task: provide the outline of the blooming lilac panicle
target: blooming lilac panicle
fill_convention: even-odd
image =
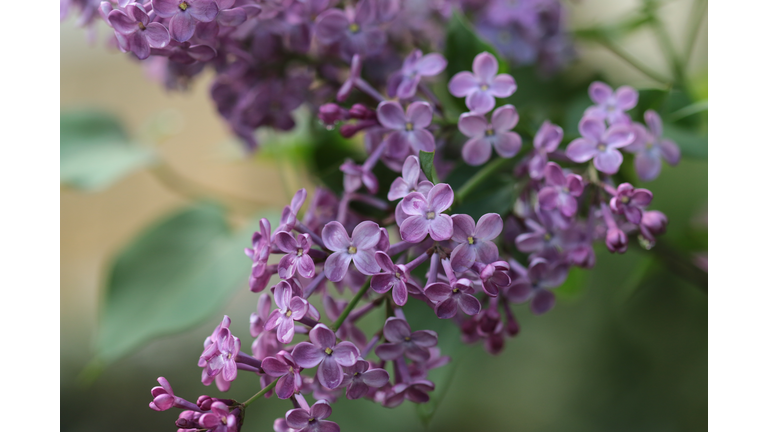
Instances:
[[[548,159],[548,154],[554,152],[560,144],[563,138],[563,132],[562,128],[551,123],[547,120],[541,126],[534,137],[533,146],[534,148],[532,156],[528,164],[528,171],[531,178],[536,179],[540,179],[544,176],[544,172]]]
[[[627,86],[620,87],[614,92],[612,88],[603,82],[596,81],[591,84],[589,88],[589,96],[596,105],[588,108],[585,113],[585,116],[590,116],[607,121],[610,125],[621,123],[627,124],[630,123],[630,118],[625,112],[635,107],[638,101],[638,92],[634,88]]]
[[[424,56],[421,50],[416,49],[409,54],[406,58],[401,69],[391,75],[388,84],[388,93],[389,97],[396,97],[400,99],[409,99],[415,96],[420,81],[422,77],[434,76],[442,72],[448,64],[444,56],[438,53],[431,53]]]
[[[337,344],[335,334],[326,325],[318,324],[310,331],[309,336],[311,342],[300,342],[293,350],[292,354],[297,364],[304,368],[311,368],[319,365],[317,373],[317,378],[322,385],[330,389],[334,389],[340,386],[343,378],[342,366],[352,366],[360,354],[359,350],[353,343],[345,341]]]
[[[169,27],[171,37],[179,42],[184,42],[192,38],[195,31],[195,27],[198,22],[209,22],[215,20],[218,13],[218,8],[217,3],[213,0],[152,0],[153,9],[158,16],[165,18],[170,19]]]
[[[404,158],[411,149],[417,153],[420,151],[431,152],[435,150],[434,136],[426,129],[432,121],[432,108],[428,103],[419,101],[410,104],[405,112],[399,102],[386,101],[380,103],[377,109],[377,117],[382,126],[391,131],[384,143],[388,148],[388,153],[394,157]]]
[[[617,149],[629,145],[635,137],[630,125],[616,124],[607,129],[602,119],[586,116],[580,121],[579,128],[582,138],[578,138],[570,143],[566,150],[567,156],[576,163],[584,163],[594,158],[594,165],[597,170],[607,174],[616,174],[623,160],[623,156]]]
[[[498,249],[493,241],[501,232],[503,228],[503,223],[499,214],[489,213],[482,216],[479,220],[477,226],[470,216],[463,214],[452,215],[453,225],[453,233],[452,240],[458,243],[451,253],[451,265],[456,272],[463,272],[469,269],[477,261],[484,263],[494,262],[498,257]]]
[[[362,222],[354,228],[351,239],[340,222],[332,221],[323,228],[322,234],[323,242],[333,252],[327,259],[325,263],[325,273],[329,280],[336,282],[342,281],[347,272],[350,262],[354,262],[357,269],[364,274],[371,275],[378,273],[380,269],[374,258],[374,249],[378,244],[381,234],[379,227],[376,223],[369,221]]]
[[[509,74],[498,74],[499,64],[495,57],[486,51],[477,55],[473,62],[472,73],[466,71],[457,73],[449,82],[449,92],[456,97],[466,97],[466,105],[473,113],[484,114],[492,110],[495,105],[495,97],[503,98],[511,96],[517,88],[515,80]]]
[[[418,192],[413,192],[404,197],[402,208],[407,217],[400,226],[401,235],[404,240],[413,243],[421,242],[428,235],[435,241],[448,240],[453,234],[453,223],[450,216],[443,214],[453,203],[454,193],[449,185],[442,183],[433,187],[426,197]]]
[[[473,113],[465,113],[460,116],[458,127],[461,132],[471,138],[465,144],[462,150],[463,159],[469,164],[474,166],[483,164],[490,159],[491,147],[495,148],[497,153],[504,158],[510,158],[516,155],[520,150],[522,143],[521,137],[515,132],[509,131],[517,125],[519,117],[515,107],[511,105],[505,105],[495,110],[489,124],[484,115]]]

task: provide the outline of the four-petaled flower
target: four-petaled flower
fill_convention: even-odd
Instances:
[[[449,92],[456,97],[466,97],[466,105],[473,113],[484,114],[492,110],[495,105],[495,97],[503,98],[511,96],[517,88],[515,80],[509,74],[498,74],[499,64],[495,57],[486,51],[477,55],[473,61],[472,69],[473,73],[466,71],[457,73],[449,82]]]
[[[165,18],[170,18],[169,28],[171,37],[179,42],[184,42],[192,38],[194,34],[197,22],[210,22],[217,18],[218,10],[217,3],[213,0],[152,0],[153,9],[158,16]]]
[[[317,372],[317,378],[322,385],[330,389],[334,389],[340,386],[343,378],[342,366],[353,366],[360,354],[359,350],[353,343],[346,341],[336,344],[336,337],[333,331],[323,324],[318,324],[309,333],[310,342],[300,342],[293,350],[292,354],[297,364],[304,368],[311,368],[319,365]]]
[[[534,147],[533,154],[528,164],[528,170],[529,174],[532,179],[540,179],[544,176],[544,172],[548,159],[548,154],[554,152],[560,144],[563,138],[563,131],[561,127],[551,123],[547,120],[541,126],[534,137],[533,146]]]
[[[647,110],[644,115],[645,121],[648,126],[648,131],[641,125],[636,123],[634,131],[636,135],[634,142],[623,149],[635,153],[635,166],[639,179],[643,181],[651,181],[659,176],[661,169],[661,159],[665,160],[672,166],[679,164],[681,154],[679,148],[674,141],[662,138],[662,122],[658,114],[652,110]]]
[[[389,380],[389,374],[383,369],[379,368],[369,369],[370,365],[368,361],[360,359],[352,366],[345,368],[345,375],[340,387],[346,387],[346,395],[348,399],[357,399],[367,394],[370,388],[379,388],[385,385]]]
[[[288,426],[298,432],[339,432],[340,428],[335,422],[324,420],[331,415],[332,411],[331,407],[327,401],[323,400],[319,400],[311,407],[309,411],[303,408],[298,408],[287,411],[285,419]]]
[[[307,314],[309,307],[308,302],[299,296],[295,296],[289,282],[282,281],[276,285],[274,294],[277,307],[274,311],[272,311],[264,325],[264,329],[268,331],[277,328],[277,340],[286,344],[291,342],[295,332],[294,321],[300,320]]]
[[[429,234],[434,241],[442,241],[451,238],[453,231],[453,222],[449,215],[442,214],[453,204],[454,194],[449,184],[442,183],[432,187],[426,197],[419,192],[413,192],[407,195],[402,202],[402,209],[407,217],[400,226],[401,237],[406,241],[413,243],[421,242]]]
[[[444,319],[452,318],[458,311],[459,306],[468,315],[475,315],[480,311],[481,307],[480,303],[474,295],[474,291],[471,281],[465,278],[461,278],[450,282],[450,285],[443,282],[436,282],[429,285],[425,288],[425,294],[432,302],[436,303],[436,314],[439,318]]]
[[[383,330],[383,334],[385,338],[390,343],[384,343],[378,346],[375,351],[378,356],[383,360],[394,360],[403,355],[414,361],[424,362],[429,359],[430,354],[428,348],[435,346],[439,340],[436,332],[429,330],[420,330],[412,332],[408,323],[404,319],[389,317],[385,323]]]
[[[610,124],[625,123],[630,123],[630,118],[625,112],[635,107],[638,101],[638,91],[629,86],[621,86],[614,92],[612,88],[603,82],[595,81],[589,87],[589,95],[593,102],[597,104],[588,108],[585,112],[585,116],[592,116],[606,121]]]
[[[143,6],[137,3],[127,4],[124,11],[118,10],[114,10],[109,13],[108,18],[109,23],[115,30],[118,33],[124,37],[127,43],[127,48],[135,54],[139,59],[143,60],[149,57],[151,48],[164,48],[170,41],[170,36],[168,31],[162,24],[152,21]]]
[[[312,245],[309,234],[299,234],[296,238],[287,232],[282,231],[275,234],[274,243],[282,252],[287,253],[281,259],[278,265],[278,273],[281,279],[289,279],[298,271],[299,275],[306,278],[310,278],[314,277],[315,271],[315,265],[311,257],[308,253]]]
[[[451,216],[453,223],[453,231],[452,240],[458,243],[451,253],[451,265],[456,272],[463,272],[469,269],[477,261],[488,263],[495,261],[498,257],[498,248],[492,241],[500,234],[503,228],[503,222],[499,214],[489,212],[481,217],[476,226],[471,216],[464,214],[459,214]]]
[[[565,176],[561,167],[557,164],[553,162],[549,162],[545,170],[546,180],[546,186],[539,191],[539,202],[542,209],[547,210],[553,210],[558,209],[564,217],[569,218],[575,215],[578,209],[578,204],[576,197],[581,196],[584,188],[583,182],[581,176],[574,174],[569,174]]]
[[[317,18],[315,26],[315,35],[320,44],[329,45],[339,43],[342,54],[348,59],[355,54],[359,54],[364,57],[376,54],[385,45],[386,37],[382,30],[376,26],[376,3],[370,0],[360,0],[353,11],[349,10],[345,11],[333,8],[322,12]]]
[[[428,180],[420,180],[423,176],[417,156],[412,155],[407,157],[403,164],[402,172],[402,176],[396,178],[392,183],[387,198],[392,201],[403,198],[412,192],[420,192],[425,195],[434,185]]]
[[[161,386],[152,387],[151,393],[153,397],[153,401],[149,403],[150,408],[156,411],[164,411],[169,409],[174,406],[175,397],[172,388],[166,378],[162,377],[158,377],[158,382]]]
[[[610,207],[613,212],[617,214],[623,214],[629,222],[636,224],[640,224],[643,216],[643,208],[652,202],[653,195],[649,190],[640,188],[636,189],[629,183],[623,183],[618,186],[616,195],[610,200]]]
[[[288,352],[284,351],[280,351],[275,357],[268,357],[263,359],[261,367],[267,375],[275,378],[279,378],[275,388],[278,398],[283,399],[288,399],[301,388],[302,382],[299,366]]]
[[[470,139],[464,145],[462,149],[462,157],[470,165],[480,165],[488,161],[491,155],[491,147],[495,148],[496,152],[503,158],[510,158],[516,155],[520,150],[522,143],[521,137],[515,132],[509,132],[518,124],[519,116],[514,106],[510,105],[504,105],[495,110],[489,124],[484,115],[475,113],[465,113],[460,116],[458,124],[459,130]]]
[[[603,120],[595,117],[584,117],[579,124],[579,128],[582,138],[578,138],[571,142],[566,149],[566,155],[575,162],[582,163],[594,158],[594,165],[596,169],[607,174],[615,174],[623,161],[623,156],[618,149],[629,145],[635,137],[630,125],[620,124],[613,125],[607,129]]]
[[[327,248],[334,252],[326,259],[324,270],[326,275],[330,281],[337,282],[341,281],[347,273],[350,262],[354,261],[356,267],[362,274],[373,275],[379,272],[380,268],[374,258],[374,249],[379,242],[381,234],[379,226],[371,221],[365,221],[356,226],[350,237],[344,227],[338,221],[333,221],[325,225],[322,232],[322,239]]]
[[[433,116],[431,107],[428,103],[421,101],[411,103],[405,112],[399,102],[385,101],[380,103],[377,109],[377,117],[380,124],[391,131],[383,144],[388,146],[388,154],[395,158],[400,159],[405,157],[412,148],[417,154],[419,151],[432,152],[436,149],[434,137],[426,128],[430,125]]]
[[[526,273],[512,283],[507,292],[510,300],[516,303],[522,303],[531,300],[530,308],[533,313],[538,314],[543,314],[552,308],[555,303],[555,296],[550,290],[559,286],[564,282],[568,274],[568,266],[564,263],[557,263],[551,264],[546,260],[542,258],[535,258],[530,264]]]
[[[407,269],[404,265],[395,265],[386,253],[379,251],[375,255],[376,262],[381,268],[383,272],[372,276],[371,281],[371,287],[375,292],[383,294],[392,289],[392,297],[395,304],[402,307],[407,301],[408,295],[408,288],[410,275]]]
[[[448,64],[444,56],[438,53],[431,53],[424,56],[421,50],[417,49],[409,54],[406,58],[401,69],[391,75],[388,82],[388,95],[391,97],[396,97],[400,99],[409,99],[415,96],[421,77],[427,76],[427,77],[436,75],[443,71]]]
[[[229,411],[229,407],[222,402],[217,401],[212,403],[211,408],[212,412],[203,414],[199,420],[200,425],[212,432],[237,432],[237,417]]]

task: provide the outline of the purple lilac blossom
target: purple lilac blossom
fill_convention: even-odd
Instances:
[[[476,166],[485,163],[490,159],[492,146],[502,158],[510,158],[516,155],[520,150],[522,143],[521,137],[515,132],[509,132],[518,122],[519,118],[516,108],[511,105],[505,105],[495,109],[490,124],[486,119],[484,115],[471,112],[462,114],[459,119],[458,128],[464,135],[470,138],[462,148],[462,158],[470,165]]]
[[[539,202],[542,209],[547,210],[558,210],[564,217],[569,218],[574,216],[578,209],[577,197],[581,196],[584,189],[584,185],[581,176],[574,174],[569,174],[565,176],[561,167],[557,163],[549,162],[545,170],[546,182],[546,186],[539,191]]]
[[[264,326],[269,317],[271,310],[271,298],[266,292],[265,294],[260,295],[257,303],[256,312],[252,313],[250,317],[250,332],[252,337],[258,337],[264,330]]]
[[[281,351],[274,357],[268,357],[263,359],[262,364],[262,368],[267,375],[275,378],[279,378],[275,388],[275,391],[279,399],[287,399],[294,395],[301,387],[302,379],[300,373],[301,369],[290,354],[285,351]]]
[[[403,64],[401,69],[390,75],[387,88],[389,97],[396,97],[403,100],[409,99],[414,97],[422,77],[428,77],[437,75],[443,71],[448,64],[444,56],[438,53],[431,53],[424,56],[421,50],[416,49],[407,56]]]
[[[402,307],[407,302],[408,296],[408,288],[410,276],[409,272],[404,265],[395,265],[390,257],[384,252],[378,251],[375,255],[375,260],[383,272],[372,276],[371,281],[371,289],[378,293],[383,294],[392,289],[392,297],[395,304]]]
[[[589,107],[585,112],[585,116],[594,117],[606,121],[611,125],[620,123],[628,124],[632,121],[625,112],[635,107],[638,101],[638,91],[629,86],[624,86],[620,87],[614,92],[612,88],[603,82],[597,81],[591,84],[589,88],[589,95],[593,102],[598,105]]]
[[[306,199],[307,193],[305,187],[297,191],[293,197],[290,205],[284,207],[281,216],[280,223],[276,231],[283,231],[290,232],[294,227],[298,219],[298,212]]]
[[[597,170],[607,174],[616,174],[623,160],[623,156],[617,149],[629,145],[635,137],[630,125],[616,124],[607,129],[603,120],[593,117],[584,117],[579,124],[579,131],[583,137],[570,142],[566,150],[567,156],[576,163],[584,163],[594,158],[594,165]]]
[[[310,409],[300,408],[293,409],[287,412],[285,417],[287,425],[298,432],[340,432],[339,426],[335,422],[324,420],[331,416],[332,410],[329,403],[324,400],[318,400]]]
[[[433,185],[430,181],[425,179],[417,156],[412,155],[407,157],[403,165],[402,172],[402,176],[395,179],[391,185],[387,197],[390,201],[394,201],[398,199],[403,198],[412,192],[420,192],[426,195]]]
[[[170,41],[170,36],[167,29],[161,24],[156,22],[150,22],[151,19],[141,4],[135,3],[126,5],[125,10],[114,10],[109,13],[108,17],[108,21],[115,31],[124,37],[127,44],[127,48],[135,54],[139,59],[143,60],[149,57],[151,48],[164,48]]]
[[[281,259],[278,265],[278,273],[281,279],[286,279],[291,278],[296,272],[303,277],[308,278],[314,277],[315,271],[315,265],[309,254],[312,243],[309,234],[300,234],[296,237],[286,232],[282,231],[275,234],[275,244],[282,252],[287,253]]]
[[[640,225],[643,213],[643,208],[650,204],[654,195],[647,189],[635,189],[630,183],[622,183],[617,187],[615,196],[610,201],[610,208],[614,213],[624,215],[629,222]]]
[[[453,231],[452,240],[458,243],[451,253],[451,265],[456,272],[466,272],[477,261],[488,263],[495,261],[498,257],[498,249],[493,241],[501,232],[503,228],[503,223],[499,214],[489,213],[482,216],[478,221],[477,226],[471,216],[464,214],[459,214],[451,216],[453,223]]]
[[[418,153],[420,151],[431,152],[435,150],[434,136],[426,129],[432,121],[432,108],[428,103],[419,101],[411,103],[405,112],[399,102],[386,101],[380,103],[377,109],[377,117],[382,126],[391,131],[384,143],[388,148],[388,153],[394,157],[404,158],[408,153],[410,149]]]
[[[601,206],[602,215],[607,228],[605,239],[606,246],[611,253],[625,253],[628,247],[628,239],[626,233],[617,225],[609,208],[604,202]]]
[[[317,378],[322,385],[330,389],[339,387],[343,379],[342,366],[353,366],[360,353],[358,349],[353,343],[345,341],[337,344],[335,334],[326,325],[318,324],[310,331],[309,336],[311,342],[300,342],[293,350],[292,354],[297,364],[304,368],[311,368],[319,365],[317,373]]]
[[[499,64],[495,57],[486,51],[477,55],[473,61],[472,73],[465,71],[457,73],[449,82],[449,92],[456,97],[466,97],[466,105],[470,111],[479,114],[484,114],[492,110],[495,105],[495,97],[503,98],[511,96],[517,88],[515,80],[509,74],[498,74]]]
[[[532,179],[540,179],[544,177],[544,172],[548,159],[548,154],[554,152],[560,144],[563,138],[563,131],[561,127],[551,123],[547,120],[541,126],[534,137],[533,146],[534,147],[532,156],[528,164],[528,170],[529,174]]]
[[[342,55],[350,59],[355,53],[365,57],[377,54],[383,47],[386,41],[386,35],[376,26],[376,3],[372,0],[360,0],[354,10],[348,9],[344,11],[337,9],[326,10],[317,17],[315,31],[315,36],[321,44],[326,45],[339,44]]]
[[[383,360],[394,360],[403,355],[412,360],[423,362],[429,359],[429,353],[428,348],[435,346],[439,340],[436,332],[429,330],[421,330],[412,332],[408,323],[404,319],[389,317],[385,323],[383,329],[383,334],[385,338],[389,343],[384,343],[378,346],[375,351],[378,356]]]
[[[658,114],[654,110],[649,110],[644,113],[645,121],[648,126],[647,131],[641,124],[635,124],[634,132],[636,136],[634,142],[623,149],[635,154],[634,162],[637,174],[641,181],[651,181],[658,177],[661,171],[661,159],[666,160],[670,165],[674,166],[679,163],[681,154],[679,148],[674,141],[662,138],[662,121]]]
[[[359,359],[353,366],[345,368],[345,375],[340,387],[346,387],[346,397],[351,400],[358,399],[368,393],[371,388],[379,388],[385,385],[389,380],[389,374],[384,369],[378,368],[370,368],[370,364],[368,361]]]
[[[356,54],[352,58],[350,66],[349,76],[347,78],[339,89],[336,95],[336,101],[342,102],[346,100],[354,87],[356,80],[360,78],[362,67],[362,61],[360,55]]]
[[[195,27],[198,22],[210,22],[217,18],[218,10],[217,3],[213,0],[152,0],[153,10],[159,16],[170,20],[169,24],[170,36],[179,42],[184,42],[192,38],[195,31]]]
[[[350,238],[345,228],[338,222],[334,221],[329,223],[323,228],[322,237],[327,248],[334,252],[326,260],[324,269],[326,275],[331,282],[340,282],[346,274],[350,263],[354,261],[356,268],[363,274],[372,275],[377,273],[381,270],[374,258],[374,249],[379,242],[381,231],[376,223],[369,221],[363,222],[356,226]]]
[[[421,242],[428,235],[435,241],[448,240],[453,234],[453,223],[450,216],[443,214],[453,203],[454,195],[450,185],[442,183],[433,187],[426,197],[418,192],[412,192],[403,199],[402,209],[407,217],[400,226],[400,230],[403,240],[413,243]]]
[[[307,301],[299,296],[295,296],[291,287],[286,281],[282,281],[276,285],[274,295],[277,308],[269,316],[263,328],[267,331],[277,329],[276,335],[279,342],[287,344],[291,342],[293,338],[295,329],[294,322],[300,320],[307,314],[309,307]]]
[[[200,425],[212,432],[235,432],[239,429],[237,426],[238,421],[236,416],[230,412],[229,407],[223,403],[216,401],[211,406],[211,411],[213,412],[203,414],[198,421]]]
[[[542,314],[550,310],[555,305],[555,297],[551,290],[561,285],[567,277],[568,273],[568,268],[566,264],[562,263],[550,263],[546,260],[542,258],[535,258],[530,264],[527,273],[512,283],[508,290],[508,296],[511,301],[517,303],[523,303],[529,300],[531,301],[530,307],[532,312],[536,314]]]

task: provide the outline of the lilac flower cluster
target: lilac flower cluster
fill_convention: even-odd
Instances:
[[[419,48],[443,46],[445,42],[445,27],[453,9],[477,17],[480,29],[492,32],[514,27],[515,38],[508,39],[499,34],[486,34],[500,49],[522,64],[538,62],[548,69],[555,69],[569,58],[559,0],[520,2],[454,0],[438,1],[360,0],[354,3],[328,0],[61,0],[61,19],[76,11],[80,13],[79,24],[89,25],[100,18],[114,30],[113,45],[146,61],[148,72],[169,88],[182,89],[208,66],[217,74],[210,91],[219,113],[250,150],[258,145],[254,133],[257,128],[265,126],[288,131],[295,126],[292,111],[306,103],[313,111],[332,94],[342,103],[355,87],[372,97],[382,99],[374,87],[386,84],[387,94],[406,102],[425,90],[424,82],[445,70],[446,59],[435,53],[424,54]],[[515,86],[508,76],[500,76],[488,91],[481,89],[493,71],[488,59],[483,59],[473,77],[468,75],[455,84],[462,92],[471,93],[472,104],[481,111],[491,103],[491,97],[507,97]],[[424,134],[425,109],[416,106],[406,114],[417,116],[413,136]],[[382,126],[405,131],[404,117],[390,111],[392,121]],[[371,67],[382,72],[369,74],[368,81],[361,77],[362,67]],[[410,47],[410,54],[403,60],[395,47]],[[348,113],[365,124],[372,119],[358,117],[365,113]],[[403,151],[405,135],[400,134],[401,147],[393,148],[389,152]],[[431,148],[425,140],[423,148]]]
[[[439,318],[452,320],[460,329],[465,343],[481,342],[492,355],[501,352],[507,339],[521,331],[512,306],[526,303],[534,314],[542,314],[555,307],[555,290],[566,281],[571,267],[592,268],[595,264],[594,241],[603,241],[610,252],[626,252],[630,233],[638,233],[642,245],[649,247],[666,228],[667,218],[660,212],[648,209],[653,197],[651,192],[614,179],[623,161],[622,151],[634,152],[638,176],[647,179],[659,173],[649,159],[673,156],[675,144],[661,138],[661,121],[654,111],[645,112],[646,126],[632,122],[627,112],[637,103],[637,91],[625,86],[614,92],[603,83],[594,83],[589,90],[595,105],[587,109],[580,123],[581,136],[562,149],[563,129],[545,120],[527,148],[513,129],[519,117],[514,106],[506,104],[496,108],[497,99],[512,95],[516,86],[512,76],[498,73],[498,62],[489,52],[476,55],[472,72],[460,72],[449,81],[449,92],[466,98],[467,111],[454,126],[470,139],[463,145],[462,156],[468,165],[485,165],[494,148],[501,161],[512,158],[516,165],[509,170],[522,187],[510,214],[486,213],[477,219],[454,211],[459,196],[448,183],[429,181],[417,156],[448,145],[435,139],[443,126],[432,125],[434,115],[446,121],[428,91],[417,90],[420,78],[446,66],[441,54],[414,52],[391,78],[393,100],[377,98],[374,106],[357,103],[348,108],[330,103],[323,106],[318,116],[346,136],[364,133],[369,157],[360,165],[350,160],[339,167],[345,178],[340,196],[319,187],[304,211],[308,193],[301,188],[284,209],[276,229],[264,218],[245,253],[253,262],[249,288],[260,296],[249,327],[253,341],[250,354],[241,351],[240,339],[232,334],[227,316],[205,341],[199,361],[203,385],[214,383],[225,392],[240,373],[255,373],[260,377],[262,390],[244,403],[201,396],[196,405],[176,397],[164,377],[153,391],[152,409],[183,408],[176,425],[184,430],[238,431],[247,405],[260,396],[291,400],[291,408],[274,423],[276,431],[339,431],[339,425],[331,420],[331,404],[343,396],[349,399],[368,399],[385,407],[428,402],[436,385],[428,379],[429,371],[451,361],[438,349],[439,335],[430,329],[412,329],[402,306],[415,301]],[[372,169],[380,162],[402,173],[389,186],[386,202],[375,195],[380,183]],[[388,313],[379,330],[368,336],[356,326],[357,321],[383,305]],[[362,27],[370,23],[363,8],[345,15],[327,11],[320,17]],[[376,37],[345,33],[337,42],[350,49]],[[386,212],[388,217],[374,220],[350,206],[354,202]],[[351,88],[365,93],[377,90],[359,85],[359,69]],[[349,301],[340,297],[347,289],[355,296]],[[503,165],[491,162],[482,171]],[[275,274],[280,280],[266,290]],[[313,303],[322,304],[323,314]]]

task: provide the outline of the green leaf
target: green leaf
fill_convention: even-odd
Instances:
[[[700,135],[690,130],[681,128],[677,126],[665,122],[664,127],[663,136],[676,142],[680,149],[683,157],[698,159],[707,159],[708,155],[708,139],[707,135]]]
[[[154,150],[131,142],[117,119],[103,112],[82,111],[68,113],[62,112],[60,118],[60,182],[88,191],[103,190],[121,178],[154,162]]]
[[[200,204],[194,207],[183,210],[145,231],[118,255],[112,267],[101,309],[101,322],[97,342],[97,356],[103,363],[110,363],[132,352],[153,338],[180,332],[200,323],[221,309],[235,291],[246,287],[250,261],[243,252],[258,221],[234,234],[228,226],[222,209],[214,205]]]
[[[447,76],[451,77],[459,72],[472,70],[472,63],[476,55],[485,51],[495,56],[499,63],[499,73],[509,73],[509,68],[507,64],[492,45],[478,35],[462,13],[455,11],[447,27],[446,42],[444,54],[448,63],[446,68]]]
[[[419,151],[419,160],[422,171],[424,172],[428,180],[429,180],[434,184],[439,184],[439,179],[436,170],[434,166],[434,159],[435,153],[431,152]]]

